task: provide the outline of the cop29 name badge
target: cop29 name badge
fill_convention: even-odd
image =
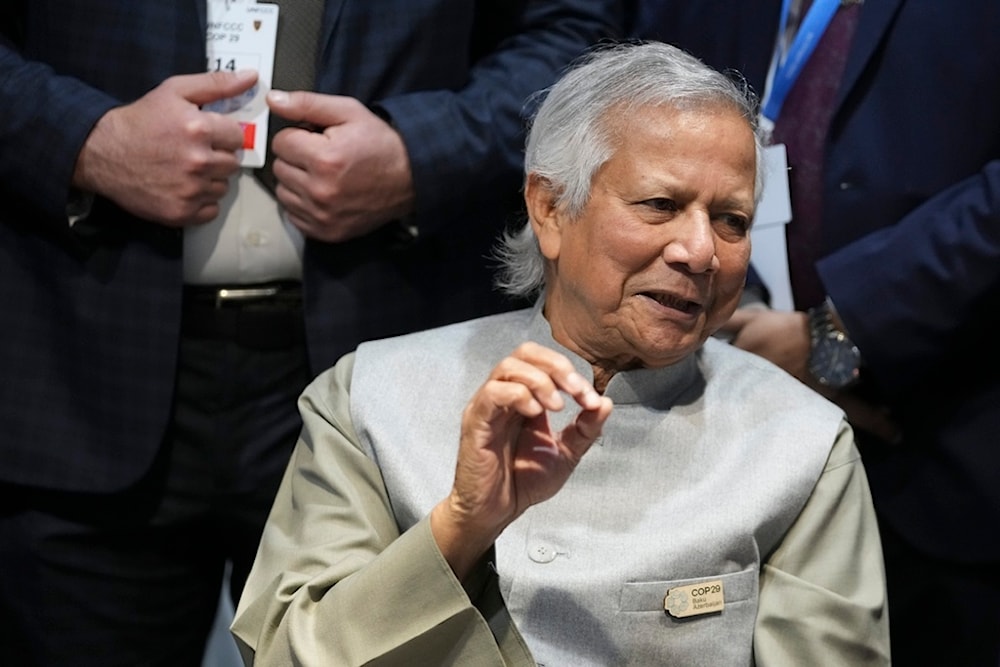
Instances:
[[[676,587],[669,589],[664,599],[664,609],[667,614],[675,618],[682,618],[720,612],[724,609],[724,591],[722,579]]]
[[[265,160],[269,112],[265,97],[272,81],[277,33],[279,8],[276,4],[258,3],[253,0],[207,0],[206,47],[206,71],[226,71],[255,70],[258,74],[257,83],[247,91],[239,95],[203,105],[203,110],[230,115],[240,122],[244,132],[244,138],[241,165],[245,167],[261,167]]]

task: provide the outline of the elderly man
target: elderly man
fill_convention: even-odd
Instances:
[[[232,628],[249,663],[340,665],[757,665],[888,664],[888,642],[881,550],[864,471],[842,412],[766,361],[708,338],[737,308],[750,252],[748,230],[761,184],[754,102],[741,86],[670,45],[649,43],[599,49],[551,89],[534,120],[527,148],[525,194],[530,224],[504,244],[502,285],[516,294],[541,293],[536,308],[362,345],[312,384],[300,401],[305,428],[281,488]]]

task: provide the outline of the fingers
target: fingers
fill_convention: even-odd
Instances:
[[[98,121],[79,154],[73,175],[73,185],[87,191],[97,193],[115,201],[119,206],[142,218],[170,226],[182,226],[210,221],[218,215],[220,201],[227,192],[230,178],[240,167],[238,151],[243,147],[243,130],[239,122],[230,116],[203,110],[201,105],[248,90],[258,80],[255,71],[237,73],[217,72],[171,77],[136,101],[110,110]]]
[[[569,395],[585,410],[595,410],[601,405],[601,397],[592,386],[573,366],[565,356],[535,343],[529,342],[521,345],[491,372],[490,380],[515,385],[507,390],[515,394],[526,411],[521,413],[527,416],[535,416],[543,410],[561,410],[565,404],[561,392]]]
[[[413,211],[415,195],[409,156],[402,138],[394,128],[354,98],[302,92],[271,91],[268,100],[272,112],[286,118],[292,126],[284,128],[274,136],[271,146],[274,155],[273,172],[279,184],[276,190],[277,199],[289,213],[289,219],[308,236],[329,243],[338,243],[369,234],[388,222],[399,219]]]
[[[613,404],[609,397],[600,396],[598,405],[591,409],[582,410],[573,424],[564,431],[562,440],[576,452],[579,446],[588,445],[600,436],[605,422],[612,412]]]
[[[561,392],[568,395],[582,408],[574,420],[562,431],[558,440],[575,465],[600,435],[604,424],[612,412],[613,404],[610,398],[600,395],[589,381],[579,373],[565,356],[535,343],[525,343],[495,369],[494,375],[522,385],[530,394],[528,401],[532,412],[521,412],[528,417],[540,415],[543,409],[557,411],[565,407]],[[553,443],[552,454],[558,455],[561,449]],[[535,452],[542,453],[542,448],[537,448]]]
[[[524,343],[496,365],[486,382],[474,395],[463,413],[461,438],[454,487],[443,520],[462,525],[460,533],[485,535],[487,544],[528,507],[550,498],[560,490],[600,432],[612,409],[611,400],[598,394],[591,384],[564,355],[535,343]],[[547,411],[557,411],[566,407],[567,395],[582,408],[559,435],[551,432]]]
[[[203,110],[200,107],[210,102],[236,95],[251,88],[257,82],[257,73],[249,70],[234,73],[215,72],[171,77],[130,107],[132,115],[141,119],[135,126],[144,128],[139,139],[157,143],[159,151],[181,155],[191,155],[197,163],[194,167],[204,166],[197,172],[223,178],[234,173],[239,166],[235,153],[244,147],[244,130],[241,123],[229,115]],[[203,148],[217,153],[213,155],[202,154]]]
[[[218,156],[222,166],[228,169],[231,175],[240,165],[235,153],[244,147],[244,132],[242,124],[226,116],[213,113],[205,113],[205,121],[208,125],[208,132],[210,147],[215,150],[226,154]]]
[[[250,89],[258,80],[257,72],[250,70],[242,70],[235,72],[223,71],[174,76],[167,80],[164,85],[171,87],[182,97],[193,104],[200,106],[240,94]]]
[[[272,113],[293,122],[307,123],[320,128],[327,128],[345,123],[361,114],[372,113],[355,98],[302,91],[291,92],[272,90],[267,95],[266,99]]]
[[[236,96],[249,90],[257,83],[258,75],[254,70],[242,70],[237,72],[228,72],[222,71],[170,77],[163,85],[188,102],[199,107],[221,100]],[[207,126],[206,135],[212,149],[231,154],[243,148],[244,140],[243,125],[226,114],[213,112],[207,109],[193,123],[203,123]],[[233,171],[231,161],[227,161],[226,167]],[[191,128],[192,133],[198,132],[198,128]]]
[[[311,178],[309,168],[311,163],[315,165],[326,141],[322,134],[316,133],[304,128],[288,127],[279,131],[271,142],[275,157],[273,168],[278,181],[286,186],[290,192],[305,192],[314,180],[318,181],[313,187],[328,187],[317,179]]]

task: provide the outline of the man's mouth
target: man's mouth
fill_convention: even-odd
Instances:
[[[655,301],[663,307],[679,311],[686,314],[693,314],[698,311],[701,307],[700,303],[695,301],[686,299],[676,295],[659,292],[644,292],[642,295]]]

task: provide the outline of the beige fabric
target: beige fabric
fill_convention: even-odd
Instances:
[[[306,426],[279,494],[232,628],[249,665],[531,665],[535,663],[497,593],[495,576],[485,570],[466,589],[456,580],[434,544],[425,516],[400,535],[379,470],[363,452],[348,409],[354,359],[351,355],[314,382],[300,401]],[[888,624],[880,544],[864,471],[849,428],[842,422],[825,468],[807,504],[772,554],[762,554],[757,619],[753,634],[753,650],[757,665],[888,665]]]
[[[474,593],[490,619],[478,610],[435,546],[426,520],[399,536],[377,468],[359,449],[346,407],[353,359],[347,358],[328,375],[329,384],[318,383],[303,397],[304,433],[292,458],[264,534],[258,558],[238,606],[232,629],[247,665],[400,666],[518,666],[535,664],[499,602],[495,587]]]
[[[760,581],[759,607],[754,640],[757,665],[841,665],[848,667],[890,664],[888,613],[881,545],[867,479],[850,430],[844,426],[838,437],[825,470],[808,503],[777,549],[763,566]]]

